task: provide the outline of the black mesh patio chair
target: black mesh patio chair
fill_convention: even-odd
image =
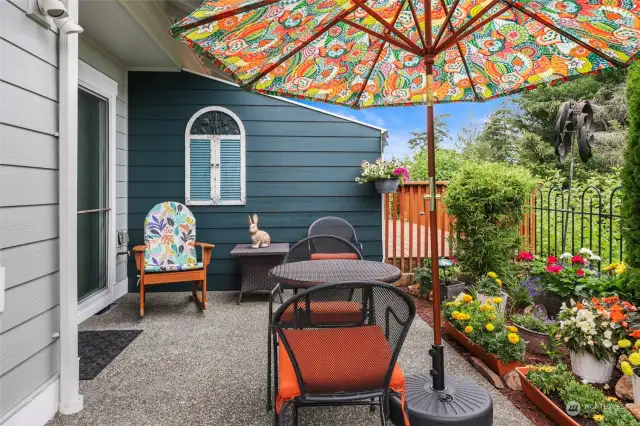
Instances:
[[[356,232],[353,226],[347,221],[339,217],[330,216],[320,218],[313,222],[309,228],[308,233],[308,237],[319,235],[331,235],[340,237],[350,242],[357,247],[361,255],[363,254],[363,248],[362,243],[358,242]]]
[[[394,392],[399,394],[404,403],[405,379],[402,371],[396,361],[416,312],[414,303],[409,295],[393,286],[379,282],[343,282],[320,285],[295,295],[279,307],[273,318],[272,329],[279,339],[273,339],[274,365],[274,393],[276,397],[276,407],[274,419],[280,426],[284,426],[284,410],[291,405],[294,424],[298,425],[298,408],[303,406],[368,405],[376,404],[380,409],[380,421],[383,426],[387,424],[389,396]],[[361,308],[357,315],[344,318],[344,307],[356,302]]]
[[[355,246],[345,239],[331,235],[319,235],[306,238],[293,245],[283,260],[283,264],[313,260],[341,259],[362,260],[362,255]],[[268,349],[267,382],[271,383],[271,339],[275,337],[271,327],[271,321],[273,317],[273,304],[275,296],[279,296],[281,303],[283,299],[283,289],[281,285],[277,285],[272,291],[269,296],[269,326]],[[360,308],[354,304],[344,306],[344,315],[352,315],[353,311],[358,312]],[[271,410],[271,397],[269,393],[267,396],[267,407]],[[320,311],[321,307],[317,307],[316,314]],[[294,294],[297,293],[297,288],[294,288]]]

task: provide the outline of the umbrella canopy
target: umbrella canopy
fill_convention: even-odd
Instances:
[[[221,0],[204,2],[200,8],[171,27],[172,34],[188,43],[197,51],[231,74],[242,87],[253,91],[343,105],[355,108],[425,104],[427,83],[425,57],[433,59],[433,102],[482,101],[513,93],[539,84],[562,80],[628,63],[637,53],[640,42],[640,3],[635,0],[546,0],[517,2],[509,0],[407,0]]]
[[[428,165],[430,188],[430,242],[434,301],[439,301],[438,250],[435,172],[434,116],[433,103],[487,100],[550,83],[629,64],[636,57],[640,43],[640,0],[416,0],[220,0],[204,2],[195,12],[170,27],[170,33],[231,74],[243,89],[267,94],[299,98],[357,108],[427,104]],[[433,390],[445,390],[443,351],[440,326],[440,306],[434,302],[434,344],[430,354],[433,360]]]

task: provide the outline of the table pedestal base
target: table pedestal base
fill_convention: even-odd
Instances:
[[[488,391],[475,383],[452,376],[446,376],[445,383],[446,387],[444,391],[437,392],[431,388],[432,378],[427,374],[406,377],[406,410],[411,426],[463,425],[468,426],[491,426],[493,422],[493,406],[491,397]],[[401,401],[399,397],[393,396],[390,400],[390,413],[392,422],[396,426],[404,426],[404,418],[402,412]]]

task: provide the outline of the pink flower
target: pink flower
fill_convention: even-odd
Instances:
[[[582,269],[578,269],[576,272],[576,274],[580,277],[584,277],[584,273],[585,274],[583,270]]]
[[[399,176],[403,176],[404,180],[404,181],[408,181],[410,179],[409,172],[406,168],[402,167],[399,167],[394,170],[394,175]]]
[[[549,265],[546,267],[546,271],[552,273],[559,273],[562,269],[563,268],[559,265]]]
[[[548,256],[547,261],[548,264],[551,265],[556,264],[558,260],[557,257],[553,256]]]
[[[585,259],[582,257],[578,255],[576,255],[572,257],[571,262],[574,264],[581,264],[583,265],[587,263]]]
[[[518,261],[531,261],[534,259],[533,255],[529,252],[520,252],[518,255]]]

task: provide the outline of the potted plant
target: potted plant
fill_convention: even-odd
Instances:
[[[578,300],[587,295],[591,277],[597,275],[597,271],[591,267],[588,257],[595,261],[600,258],[594,255],[587,249],[583,247],[578,254],[564,253],[558,258],[554,256],[548,256],[545,262],[535,261],[531,271],[531,276],[540,279],[544,289],[544,294],[538,296],[534,299],[536,303],[544,306],[549,316],[555,318],[558,314],[563,303],[568,303],[571,298]]]
[[[621,369],[624,375],[631,377],[634,401],[636,404],[640,403],[640,352],[634,352],[629,355],[628,360],[621,363]],[[635,350],[638,350],[640,347],[640,340],[637,340],[635,346]]]
[[[475,286],[476,294],[479,303],[486,303],[495,304],[500,312],[504,314],[506,310],[508,295],[502,289],[503,284],[501,280],[495,272],[489,272],[486,276],[476,282]]]
[[[557,330],[557,323],[549,319],[541,308],[535,308],[533,312],[529,314],[518,314],[511,316],[511,320],[518,329],[521,336],[526,342],[527,350],[533,353],[540,354],[546,354],[547,350],[551,347],[552,341],[552,335],[554,338]]]
[[[563,340],[570,350],[570,354],[572,371],[586,382],[605,383],[609,381],[615,364],[616,357],[620,351],[620,347],[615,343],[627,337],[629,330],[629,314],[636,311],[636,307],[627,302],[621,302],[618,297],[614,296],[576,303],[572,300],[569,306],[564,303],[558,316],[560,323],[557,337]]]
[[[440,304],[446,300],[454,300],[465,288],[465,283],[457,280],[458,275],[461,274],[461,268],[453,260],[442,258],[439,261],[440,293]],[[429,296],[433,289],[432,278],[431,259],[425,259],[422,267],[418,267],[413,270],[416,282],[420,285],[421,293],[424,295]]]
[[[493,304],[486,303],[482,304],[468,294],[462,294],[457,301],[444,302],[443,311],[446,319],[445,328],[446,332],[472,352],[475,356],[479,358],[496,373],[502,376],[517,367],[524,358],[525,342],[519,335],[516,327],[506,325],[503,317]]]
[[[396,191],[399,185],[405,185],[403,184],[410,179],[408,168],[407,170],[398,159],[384,160],[378,158],[375,163],[370,163],[364,160],[361,164],[362,171],[360,176],[355,179],[360,184],[374,182],[376,188],[379,193],[392,193]]]
[[[557,424],[561,426],[577,426],[581,424],[594,424],[575,421],[579,418],[591,420],[597,424],[614,425],[638,425],[636,419],[622,404],[616,397],[607,397],[602,390],[591,385],[578,382],[564,363],[555,366],[545,365],[520,367],[516,370],[520,377],[524,394]],[[553,401],[559,401],[558,405]]]

